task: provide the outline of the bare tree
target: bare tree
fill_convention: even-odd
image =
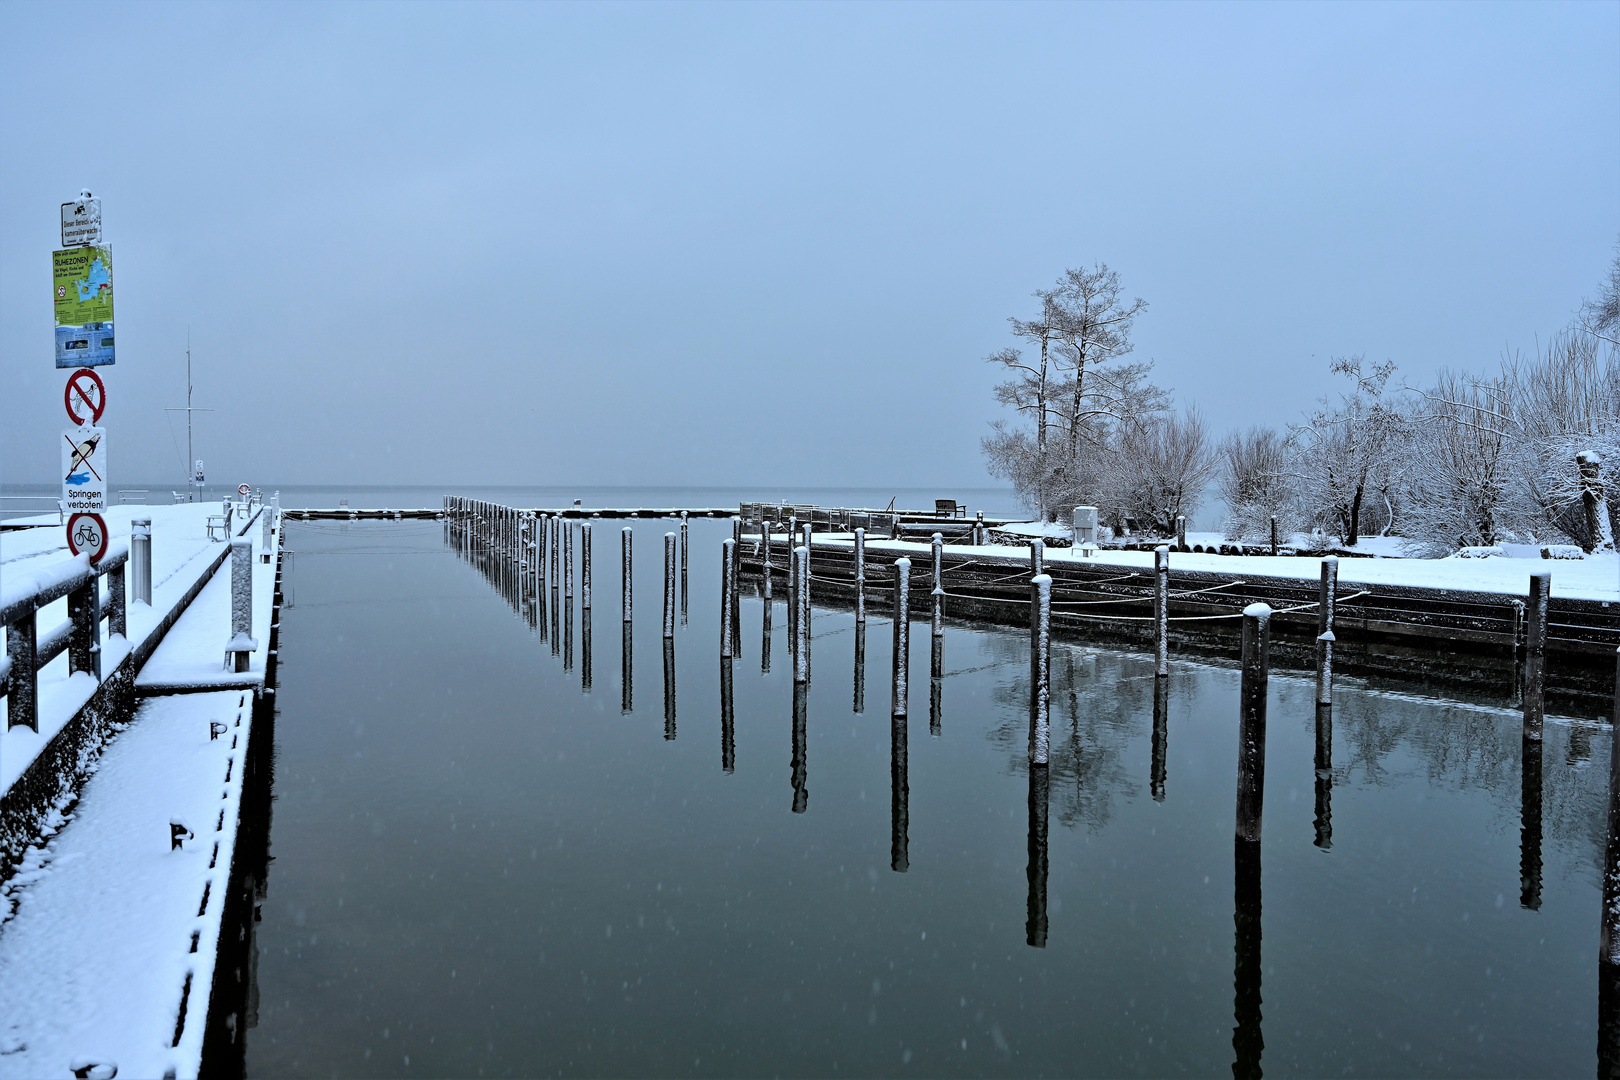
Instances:
[[[1608,341],[1612,345],[1620,345],[1620,243],[1617,243],[1616,255],[1610,265],[1606,280],[1600,284],[1598,298],[1583,302],[1580,324],[1589,333]]]
[[[1423,394],[1427,407],[1412,426],[1411,463],[1404,477],[1410,496],[1404,526],[1409,551],[1431,557],[1444,556],[1463,546],[1494,546],[1524,528],[1524,505],[1513,482],[1514,430],[1518,427],[1513,381],[1504,376],[1486,381],[1443,370],[1434,389]]]
[[[1392,362],[1365,368],[1363,355],[1334,358],[1329,371],[1353,378],[1356,390],[1340,396],[1337,405],[1324,400],[1318,410],[1292,432],[1300,451],[1294,474],[1305,512],[1324,531],[1337,531],[1347,546],[1354,546],[1360,538],[1363,506],[1369,496],[1391,489],[1397,478],[1410,425],[1399,403],[1384,391],[1395,366]]]
[[[1217,462],[1202,413],[1190,405],[1183,414],[1168,413],[1123,426],[1119,432],[1119,447],[1113,459],[1115,470],[1115,500],[1119,511],[1161,536],[1174,535],[1176,516],[1192,514],[1203,491],[1215,473]]]
[[[1133,417],[1125,411],[1127,406],[1140,406],[1125,393],[1130,377],[1087,377],[1097,365],[1126,356],[1134,349],[1129,337],[1136,317],[1148,304],[1139,297],[1127,302],[1121,301],[1119,275],[1100,262],[1090,270],[1068,268],[1053,294],[1056,305],[1056,356],[1066,374],[1062,417],[1067,436],[1067,457],[1072,460],[1078,457],[1082,438],[1107,423]],[[1146,374],[1144,366],[1136,374]]]
[[[1224,530],[1228,539],[1263,539],[1269,535],[1271,518],[1276,517],[1285,535],[1293,533],[1298,526],[1290,464],[1295,451],[1288,437],[1271,428],[1255,426],[1244,431],[1230,433],[1218,446],[1218,490],[1229,511]]]

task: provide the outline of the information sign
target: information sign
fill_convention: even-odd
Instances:
[[[110,245],[101,244],[57,250],[53,254],[53,294],[56,328],[56,367],[61,368],[92,367],[114,364],[115,360],[112,259]]]
[[[63,247],[71,247],[98,244],[101,239],[101,204],[99,199],[87,198],[61,204],[61,242]]]
[[[89,561],[94,564],[100,561],[108,548],[108,530],[104,520],[98,513],[80,513],[72,515],[67,524],[67,535],[70,552],[75,555],[88,553]]]
[[[70,513],[97,513],[106,510],[107,480],[106,449],[106,430],[98,427],[76,427],[62,430],[61,456],[63,477],[62,497],[64,508]]]
[[[64,398],[67,415],[74,425],[82,427],[99,423],[105,409],[106,401],[105,387],[100,377],[91,369],[82,368],[69,377],[64,392]]]

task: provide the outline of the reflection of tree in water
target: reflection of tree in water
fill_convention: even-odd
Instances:
[[[1155,679],[1149,658],[1110,652],[1092,652],[1054,643],[1051,666],[1052,736],[1050,786],[1053,809],[1059,823],[1070,828],[1081,822],[1094,831],[1108,824],[1116,798],[1132,799],[1142,793],[1143,778],[1133,775],[1123,758],[1133,740],[1150,736]],[[1003,721],[990,732],[990,740],[1007,751],[1015,773],[1027,772],[1029,674],[1017,661],[1028,657],[1028,643],[1010,635],[994,635],[989,650],[1015,674],[992,692],[995,702],[1006,707]],[[1171,675],[1172,686],[1181,689],[1182,677]]]

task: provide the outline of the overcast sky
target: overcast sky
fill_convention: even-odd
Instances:
[[[996,414],[985,355],[1009,343],[1006,322],[1067,267],[1104,261],[1150,306],[1137,323],[1137,357],[1155,360],[1157,380],[1205,410],[1215,428],[1291,421],[1331,386],[1327,358],[1352,351],[1396,361],[1414,382],[1445,366],[1483,367],[1556,331],[1597,286],[1620,233],[1620,4],[1055,5],[9,5],[0,6],[0,471],[7,483],[54,481],[64,376],[53,368],[50,264],[60,203],[87,186],[101,198],[115,257],[119,364],[108,372],[112,485],[182,482],[184,367],[190,327],[199,413],[198,448],[214,483],[987,484],[977,441]]]

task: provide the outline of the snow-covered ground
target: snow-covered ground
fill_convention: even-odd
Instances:
[[[1505,557],[1476,559],[1342,558],[1339,563],[1339,580],[1344,584],[1465,590],[1524,597],[1531,573],[1548,572],[1552,575],[1552,596],[1620,603],[1620,560],[1613,551],[1577,560],[1549,560]],[[1171,568],[1235,576],[1275,577],[1317,581],[1320,577],[1320,559],[1294,556],[1229,556],[1189,553],[1171,553]],[[1068,563],[1152,570],[1154,557],[1151,551],[1098,550],[1089,560],[1072,548],[1048,548],[1045,557],[1049,563]],[[953,544],[948,548],[953,556],[969,555],[982,560],[1026,564],[1019,548],[999,545],[977,547]],[[867,540],[868,556],[908,554],[915,563],[928,557],[931,548],[927,542]],[[816,534],[815,544],[850,545],[854,541],[850,534]]]
[[[0,1078],[66,1075],[71,1067],[115,1063],[122,1077],[195,1076],[198,1068],[238,818],[243,762],[251,732],[253,692],[263,681],[269,650],[277,535],[263,561],[263,529],[256,522],[243,534],[254,543],[253,633],[259,644],[248,673],[225,673],[223,667],[230,626],[230,563],[228,558],[158,645],[142,674],[158,666],[164,685],[200,686],[233,680],[238,688],[144,699],[129,726],[109,741],[69,816],[52,822],[49,840],[31,848],[0,897]],[[128,509],[154,518],[154,625],[225,547],[205,537],[204,517],[216,507],[132,507]],[[181,819],[195,838],[171,851],[171,821]],[[50,546],[25,532],[15,551]],[[135,611],[146,605],[131,606],[131,637],[139,641]]]

